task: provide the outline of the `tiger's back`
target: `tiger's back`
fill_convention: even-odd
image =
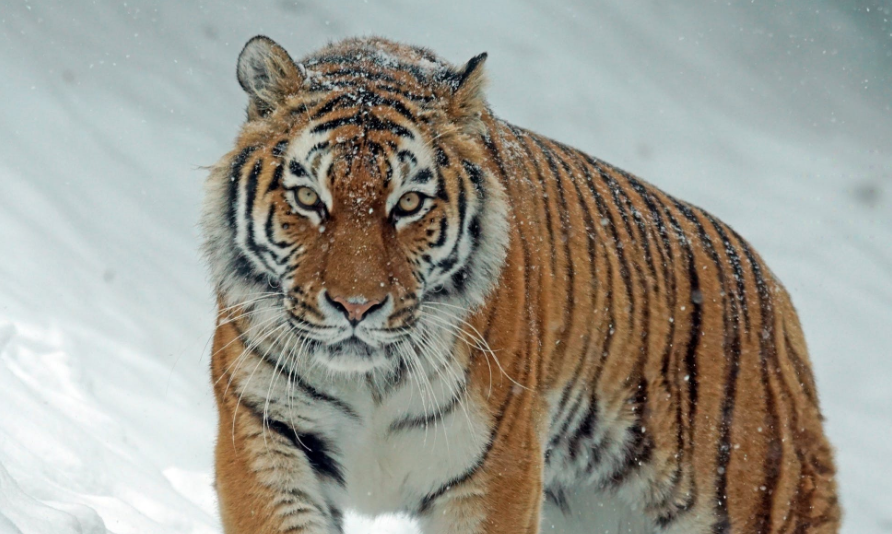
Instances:
[[[461,68],[452,67],[427,51],[378,39],[344,40],[297,63],[267,38],[249,41],[239,60],[239,81],[250,97],[248,120],[233,150],[211,171],[203,227],[220,308],[211,369],[221,421],[217,453],[217,485],[226,532],[339,532],[345,507],[414,514],[428,533],[564,532],[587,532],[597,498],[620,504],[641,533],[834,533],[840,524],[831,449],[824,436],[817,396],[802,332],[788,295],[747,242],[715,217],[578,150],[494,118],[483,97],[482,54]]]

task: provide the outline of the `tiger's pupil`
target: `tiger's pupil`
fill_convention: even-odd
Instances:
[[[316,192],[311,189],[307,187],[300,187],[297,192],[297,199],[299,203],[306,207],[314,207],[318,200],[318,196]]]
[[[404,195],[400,198],[399,205],[400,209],[405,212],[412,212],[418,209],[420,205],[421,201],[420,195],[413,192],[411,192]]]

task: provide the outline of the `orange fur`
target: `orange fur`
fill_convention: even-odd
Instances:
[[[212,171],[211,182],[222,188],[256,170],[256,217],[275,212],[276,238],[297,241],[307,251],[287,280],[302,293],[363,294],[376,301],[391,296],[408,311],[417,300],[419,285],[410,257],[424,246],[437,224],[436,211],[399,230],[367,215],[386,211],[387,188],[378,178],[387,171],[368,144],[392,146],[400,140],[391,130],[366,131],[359,122],[332,130],[332,137],[354,147],[355,159],[336,160],[331,167],[333,206],[323,232],[288,207],[283,190],[272,186],[281,163],[274,147],[318,122],[353,116],[357,107],[331,110],[322,120],[312,114],[344,91],[332,85],[311,89],[309,80],[350,78],[344,66],[364,74],[364,91],[386,95],[418,119],[412,126],[429,146],[437,145],[449,162],[438,169],[453,200],[471,178],[465,161],[481,169],[484,193],[506,201],[507,247],[491,291],[466,316],[465,336],[482,339],[456,342],[451,352],[467,373],[468,398],[492,433],[478,466],[412,506],[427,532],[538,533],[546,489],[558,499],[571,466],[584,487],[616,494],[635,505],[659,532],[837,533],[840,519],[831,449],[824,436],[815,385],[797,315],[785,290],[743,238],[714,217],[584,153],[495,119],[482,98],[483,74],[476,63],[442,82],[421,83],[410,71],[367,59],[375,51],[423,70],[433,60],[430,52],[374,39],[346,41],[326,48],[297,67],[277,45],[272,49],[277,73],[272,88],[261,93],[265,109],[254,101],[235,149]],[[249,333],[257,321],[246,298],[229,296],[226,283],[217,280],[220,309],[211,374],[221,419],[217,449],[217,482],[225,533],[329,532],[336,512],[323,510],[325,491],[300,448],[266,427],[263,413],[240,407],[239,386],[250,380],[244,367],[268,365],[259,353],[279,350],[278,332],[252,346]],[[276,510],[299,490],[279,484],[281,476],[303,481],[311,520],[289,530]],[[407,120],[394,104],[370,104],[367,112],[398,125]],[[313,299],[296,297],[290,312],[313,306]],[[582,467],[578,455],[597,459]],[[220,243],[209,239],[211,253]]]

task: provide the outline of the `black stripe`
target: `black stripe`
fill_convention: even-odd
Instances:
[[[413,122],[418,122],[414,113],[398,100],[386,97],[377,93],[365,92],[358,95],[354,93],[347,93],[339,95],[329,101],[313,113],[312,120],[317,120],[336,109],[340,108],[344,109],[352,107],[364,106],[368,107],[381,106],[391,108],[407,119]]]
[[[591,166],[581,165],[584,173],[589,191],[594,199],[601,221],[607,219],[606,227],[613,241],[612,249],[617,256],[620,277],[622,281],[629,307],[628,316],[634,316],[636,303],[633,293],[629,263],[619,236],[615,219],[595,185],[593,177],[589,169],[593,169],[600,174],[602,172],[592,158],[584,153],[576,151],[576,154]],[[613,269],[608,259],[607,263],[609,280],[607,297],[609,314],[606,332],[603,343],[601,358],[592,381],[592,387],[597,389],[600,377],[608,357],[613,354],[612,348],[614,340],[616,317],[614,310],[614,297],[612,289]],[[603,244],[606,252],[607,243]]]
[[[607,227],[613,239],[619,263],[619,270],[625,286],[631,309],[634,310],[634,301],[631,295],[631,282],[628,278],[628,267],[622,248],[619,244],[619,240],[613,217],[596,188],[588,165],[590,161],[585,154],[578,151],[572,150],[569,154],[581,169],[590,193],[595,202],[598,213],[599,227],[604,220],[608,221]],[[614,297],[612,286],[614,272],[612,263],[608,257],[606,244],[602,239],[600,243],[604,254],[604,258],[607,269],[605,280],[607,280],[605,298],[607,316],[604,321],[602,331],[604,335],[598,361],[593,374],[588,383],[595,395],[600,376],[607,358],[612,352],[615,329],[615,318],[613,301]],[[604,439],[598,443],[591,453],[584,471],[590,474],[600,462],[601,457],[600,450],[609,445],[609,439]]]
[[[613,249],[616,253],[620,263],[619,273],[623,281],[625,292],[630,308],[628,314],[634,317],[635,309],[635,300],[633,294],[631,277],[628,260],[625,255],[624,248],[617,230],[616,220],[606,204],[603,197],[598,191],[588,167],[583,166],[587,184],[590,192],[595,200],[597,208],[603,219],[607,219],[607,227],[614,243]],[[581,157],[603,178],[603,171],[597,161],[582,152],[575,152]],[[630,233],[631,228],[627,228]]]
[[[429,512],[438,498],[445,494],[448,490],[465,482],[475,475],[479,469],[483,467],[494,442],[494,439],[490,439],[482,454],[474,462],[469,468],[459,475],[442,484],[435,490],[427,494],[421,499],[417,509],[417,514],[425,514]],[[492,436],[495,437],[495,431]]]
[[[408,181],[421,184],[426,184],[433,178],[433,174],[430,169],[422,169],[422,170],[413,175]]]
[[[302,505],[306,505],[306,507],[301,507],[293,510],[286,514],[286,516],[295,516],[313,509],[323,512],[322,506],[321,508],[308,493],[300,489],[294,487],[278,491],[271,503],[277,506],[284,504],[289,506]],[[256,406],[252,407],[260,419],[260,413]]]
[[[329,394],[323,392],[306,383],[302,378],[295,374],[293,378],[295,385],[299,387],[302,391],[315,400],[325,402],[335,407],[340,411],[351,418],[358,421],[360,419],[357,413],[345,402]]]
[[[747,332],[750,328],[750,323],[748,311],[748,306],[746,301],[745,280],[741,259],[736,249],[731,242],[723,224],[707,213],[703,214],[710,222],[718,234],[723,243],[725,250],[733,271],[736,284],[739,308],[744,317],[744,324]]]
[[[440,218],[439,231],[436,241],[430,244],[430,248],[434,249],[441,248],[445,244],[447,237],[448,219],[445,215]]]
[[[725,386],[726,396],[722,408],[722,418],[718,460],[717,459],[719,477],[718,484],[718,494],[726,514],[727,506],[728,467],[732,450],[731,439],[731,427],[736,400],[737,382],[739,376],[741,349],[738,304],[745,308],[744,294],[742,286],[744,281],[739,259],[737,255],[721,225],[707,213],[703,215],[711,222],[725,246],[726,255],[736,277],[738,289],[737,299],[730,298],[731,312],[730,321],[732,326],[729,368]],[[722,280],[722,288],[726,287]]]
[[[236,251],[231,259],[230,270],[241,279],[246,282],[251,282],[255,284],[264,285],[268,284],[268,275],[255,271],[253,264],[241,252]]]
[[[393,168],[389,159],[386,154],[385,148],[379,142],[368,140],[364,140],[365,145],[372,156],[372,161],[380,164],[383,163],[385,167],[383,182],[385,189],[389,186],[393,176]],[[348,157],[352,162],[352,151]]]
[[[311,467],[318,476],[328,477],[343,486],[345,484],[341,467],[331,454],[333,449],[328,442],[315,433],[300,433],[295,430],[292,425],[264,416],[264,409],[244,398],[239,402],[255,416],[260,420],[264,429],[268,428],[290,441],[295,448],[303,451]],[[324,514],[326,510],[316,502],[310,494],[298,488],[288,488],[281,491],[275,504],[303,504]],[[299,508],[284,515],[291,516],[305,512],[307,508]]]
[[[304,159],[307,160],[317,152],[328,148],[330,144],[329,140],[325,140],[317,143],[309,150]]]
[[[463,160],[462,163],[463,168],[469,179],[480,197],[485,198],[486,194],[485,185],[480,167],[467,160]]]
[[[566,264],[566,269],[562,273],[567,281],[566,301],[563,306],[564,316],[562,321],[564,328],[558,346],[562,348],[567,346],[566,340],[570,336],[575,307],[575,264],[570,246],[570,238],[571,222],[560,173],[550,150],[537,136],[531,136],[532,141],[537,145],[545,159],[553,178],[555,187],[558,193],[560,227]],[[558,241],[552,241],[551,246],[556,248]]]
[[[674,255],[661,212],[675,231],[683,250],[687,251],[687,261],[692,261],[692,253],[689,249],[678,222],[656,193],[638,191],[646,201],[660,227],[661,234],[668,259],[667,266],[669,285],[667,298],[670,324],[661,367],[662,376],[667,378],[667,387],[675,413],[676,435],[676,467],[670,479],[671,487],[661,504],[664,510],[658,517],[657,522],[665,528],[694,506],[694,492],[687,492],[682,486],[686,479],[685,475],[690,474],[692,466],[686,457],[682,397],[682,386],[679,373],[680,362],[673,363],[673,355],[681,353],[675,347],[676,322],[675,313],[678,302],[678,285]],[[634,181],[632,186],[637,189]]]
[[[676,231],[679,241],[686,247],[686,242],[677,222],[656,194],[648,189],[632,175],[619,171],[646,206],[658,230],[662,246],[655,247],[659,253],[665,280],[668,285],[666,293],[669,316],[668,332],[662,358],[661,375],[667,378],[664,384],[675,412],[676,436],[676,464],[670,479],[671,490],[667,491],[661,505],[664,510],[657,520],[664,528],[680,517],[683,512],[690,510],[693,504],[693,495],[682,496],[686,459],[685,454],[683,414],[680,393],[679,373],[676,367],[670,366],[671,358],[675,352],[674,341],[676,324],[674,318],[678,294],[674,256],[662,212]]]
[[[329,502],[329,514],[331,518],[337,533],[342,534],[343,532],[344,516],[342,511],[333,504]]]
[[[641,412],[646,404],[648,392],[647,382],[642,376],[632,400],[636,410],[636,422],[629,427],[626,432],[627,437],[624,441],[626,445],[624,448],[625,452],[619,467],[606,477],[611,486],[616,487],[622,484],[630,474],[651,460],[654,447],[653,439],[646,433],[641,421]]]
[[[586,232],[588,256],[593,264],[590,269],[592,298],[593,302],[597,299],[599,281],[594,269],[595,262],[597,257],[597,244],[595,240],[596,230],[595,223],[589,206],[576,180],[570,180],[577,194],[579,205],[583,215],[584,227]],[[587,329],[582,354],[573,373],[572,378],[565,387],[559,406],[558,413],[562,412],[566,404],[569,392],[584,377],[579,376],[582,365],[589,356],[591,337],[590,333]],[[583,433],[583,437],[593,435],[597,408],[596,392],[593,388],[588,412],[584,418],[581,426],[576,430]],[[565,156],[572,158],[582,171],[587,180],[592,179],[585,165],[573,149],[557,143]],[[606,295],[608,302],[613,298],[608,285],[612,278],[612,268],[608,259],[607,261],[607,273],[608,287]],[[568,175],[573,174],[568,163],[562,157],[558,157]],[[574,419],[577,407],[573,407],[567,417],[567,424]],[[571,451],[571,458],[575,453],[575,446]],[[574,443],[571,439],[571,448]]]
[[[230,165],[231,169],[230,180],[228,191],[227,222],[232,234],[233,245],[235,245],[237,221],[236,209],[238,205],[239,184],[241,184],[243,168],[250,156],[259,147],[251,146],[242,150],[232,161]],[[252,282],[259,285],[265,285],[267,281],[267,276],[256,271],[251,263],[243,254],[237,246],[233,246],[230,270],[246,282]]]
[[[641,288],[641,319],[639,327],[634,329],[639,332],[638,349],[638,357],[626,383],[631,386],[637,382],[635,393],[630,400],[633,414],[636,418],[626,432],[624,455],[619,469],[608,475],[608,480],[615,486],[622,484],[631,473],[650,461],[654,446],[653,439],[644,430],[644,415],[648,399],[649,385],[645,375],[645,369],[647,362],[650,319],[650,305],[647,281],[638,263],[634,261],[633,265]],[[643,242],[648,238],[644,237]]]
[[[651,311],[649,289],[647,279],[638,261],[632,263],[641,291],[641,321],[636,329],[635,315],[631,315],[633,324],[632,330],[639,332],[639,338],[636,342],[638,347],[638,356],[630,374],[626,381],[626,385],[631,387],[637,384],[634,394],[630,400],[632,412],[635,417],[634,421],[626,431],[624,451],[619,468],[613,471],[607,478],[610,484],[616,487],[623,483],[631,473],[650,461],[654,446],[653,439],[644,431],[644,415],[649,393],[649,384],[645,376],[645,370],[648,354],[648,342]],[[614,178],[602,170],[601,174],[602,178],[606,177],[617,207],[626,221],[626,209],[632,214],[640,234],[640,242],[644,248],[646,262],[650,268],[651,276],[655,278],[656,273],[649,250],[649,239],[639,213]],[[632,242],[636,242],[631,226],[626,222],[626,229]]]
[[[315,318],[320,321],[324,321],[326,318],[320,311],[315,308],[305,300],[306,296],[292,301],[294,305]],[[290,319],[298,325],[309,329],[320,328],[321,326],[309,322],[298,317],[293,317]]]
[[[328,403],[350,418],[358,421],[360,419],[357,413],[345,402],[333,396],[319,390],[304,381],[297,373],[289,372],[290,379],[294,381],[294,385],[303,391],[308,396],[315,401]],[[236,323],[229,323],[235,330],[243,345],[272,365],[277,369],[284,368],[285,364],[275,355],[270,354],[266,351],[259,352],[251,349],[252,345],[249,337],[246,332],[241,330]]]
[[[297,177],[304,177],[309,176],[309,174],[303,165],[302,165],[296,160],[292,159],[289,163],[289,169],[292,174]]]
[[[589,399],[588,408],[580,423],[575,429],[573,436],[568,440],[568,448],[571,459],[575,460],[580,451],[580,447],[591,444],[590,454],[600,454],[599,444],[589,442],[594,436],[597,425],[599,404],[596,396],[596,392],[593,387]],[[600,456],[592,462],[592,466],[600,464]]]
[[[393,322],[397,321],[406,315],[412,315],[419,309],[419,305],[416,301],[416,303],[404,305],[404,307],[399,309],[394,312],[388,317],[388,321]],[[401,326],[400,327],[388,328],[381,329],[387,332],[395,331],[399,331],[406,327]]]
[[[551,173],[558,193],[560,223],[564,254],[566,261],[565,269],[563,273],[567,286],[563,308],[563,315],[562,322],[564,326],[558,341],[557,350],[564,352],[569,345],[568,341],[572,331],[574,314],[576,306],[576,267],[571,250],[570,237],[571,224],[568,206],[562,182],[562,178],[551,149],[541,140],[536,136],[530,136],[543,155]],[[552,241],[551,246],[556,248],[558,243]],[[584,352],[579,358],[584,358],[586,354]],[[576,183],[570,178],[570,183]],[[540,368],[540,373],[544,372]],[[543,357],[540,361],[544,361]]]
[[[281,157],[285,152],[290,141],[286,140],[281,140],[273,147],[272,152],[273,157]]]
[[[418,162],[416,157],[411,151],[403,149],[398,152],[397,156],[400,162],[410,161],[413,166],[417,166]]]
[[[688,384],[688,429],[690,449],[694,449],[694,433],[697,409],[699,397],[697,355],[702,332],[702,322],[703,316],[702,299],[691,299],[691,295],[701,294],[698,270],[693,250],[684,231],[674,216],[670,221],[685,252],[690,294],[688,298],[691,308],[689,335],[684,356],[684,363],[686,375],[685,379]],[[666,208],[667,216],[671,215],[670,209]],[[672,199],[677,209],[680,204]]]
[[[438,169],[435,175],[436,185],[435,198],[444,201],[442,202],[448,203],[450,198],[445,185],[445,180],[442,174],[439,169]]]
[[[442,146],[436,143],[434,147],[436,153],[437,165],[442,168],[443,167],[448,167],[450,161],[448,156]]]
[[[561,510],[562,514],[569,515],[571,511],[567,499],[566,493],[563,488],[555,487],[545,489],[545,498]]]
[[[416,102],[427,103],[438,101],[438,96],[432,94],[428,95],[420,94],[412,91],[408,91],[396,86],[384,84],[376,84],[372,89],[376,91],[384,91],[398,95],[408,100]]]
[[[248,158],[257,148],[255,145],[244,149],[232,160],[231,165],[230,181],[228,193],[227,220],[230,228],[235,229],[237,222],[236,211],[238,192],[238,187],[242,178],[241,176],[243,168],[246,163]]]
[[[814,377],[812,372],[801,356],[797,353],[789,337],[789,333],[785,331],[784,336],[785,347],[787,355],[794,367],[799,384],[809,401],[815,408],[819,407]]]
[[[310,432],[298,432],[292,426],[277,420],[266,418],[265,422],[268,427],[291,441],[294,447],[303,451],[312,469],[319,476],[331,479],[342,486],[346,485],[342,469],[338,461],[333,456],[335,450],[332,444],[325,439],[319,434]]]
[[[759,262],[745,241],[738,235],[734,233],[750,265],[755,282],[760,306],[761,324],[759,329],[761,381],[765,389],[766,410],[765,417],[765,430],[773,434],[768,438],[767,457],[764,463],[765,479],[764,485],[766,489],[761,492],[761,499],[756,517],[757,533],[770,532],[772,523],[772,508],[774,501],[774,496],[780,477],[780,468],[783,451],[780,439],[779,417],[777,413],[777,402],[769,380],[769,363],[777,358],[774,336],[774,316],[769,289]]]
[[[300,115],[306,113],[308,110],[308,103],[301,103],[293,108],[289,111],[292,116]]]
[[[414,139],[414,134],[406,128],[388,119],[382,118],[370,113],[359,113],[352,115],[333,119],[315,126],[309,132],[314,134],[327,132],[346,125],[357,125],[368,131],[388,131],[399,136]]]
[[[255,237],[255,224],[253,214],[257,193],[259,176],[263,170],[263,160],[258,157],[249,175],[245,187],[245,200],[244,213],[246,225],[246,241],[244,244],[248,250],[244,252],[252,253],[255,257],[250,259],[257,261],[266,269],[271,273],[276,273],[275,260],[271,264],[267,256],[273,254],[268,248],[258,243]]]
[[[554,233],[552,217],[548,191],[542,172],[536,159],[530,147],[523,138],[530,133],[512,125],[509,127],[519,145],[523,148],[526,153],[528,161],[533,164],[535,170],[535,174],[541,188],[543,196],[542,206],[545,212],[545,225],[548,235],[548,242],[552,244],[556,243]],[[556,260],[556,256],[552,253],[550,256],[552,273],[557,273]]]
[[[459,261],[458,255],[458,251],[464,231],[467,213],[466,183],[460,177],[458,181],[458,195],[457,199],[458,215],[458,227],[457,234],[449,253],[444,259],[436,263],[434,267],[440,270],[444,275],[450,271]]]
[[[612,173],[602,171],[601,175],[606,181],[612,192],[615,202],[622,202],[626,208],[622,213],[629,213],[638,229],[641,246],[643,250],[647,266],[653,279],[657,279],[657,272],[651,248],[649,227],[645,223],[642,213],[638,209],[631,200],[626,191],[615,178]],[[629,174],[613,167],[609,167],[613,172],[628,179]],[[630,234],[630,238],[635,242],[634,234]],[[628,220],[624,216],[624,222]]]
[[[463,383],[460,389],[445,405],[438,407],[435,413],[418,416],[407,416],[391,423],[388,429],[388,433],[402,432],[415,429],[422,428],[426,429],[429,425],[433,425],[440,422],[458,406],[465,392],[467,383]]]
[[[714,532],[719,533],[726,532],[730,527],[728,503],[728,467],[731,455],[731,431],[735,405],[740,362],[740,346],[739,325],[735,319],[737,300],[727,298],[726,281],[723,265],[713,244],[706,231],[693,209],[681,203],[676,203],[682,213],[697,229],[700,241],[710,256],[716,269],[719,285],[723,292],[722,300],[723,320],[723,350],[728,362],[720,414],[719,437],[716,460],[716,509],[717,519],[713,527]],[[730,314],[728,309],[730,303]]]
[[[272,179],[268,188],[267,189],[267,193],[278,190],[281,185],[283,172],[284,172],[284,165],[278,164],[275,168]]]
[[[278,247],[286,249],[293,245],[283,241],[277,241],[275,238],[273,224],[275,213],[275,205],[271,204],[268,210],[265,225],[265,232],[269,241]],[[276,261],[280,265],[284,264],[283,260],[280,259]],[[286,255],[284,259],[288,259],[289,255]]]

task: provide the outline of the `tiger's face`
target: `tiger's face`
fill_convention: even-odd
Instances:
[[[244,219],[239,223],[263,228],[266,264],[282,294],[282,308],[293,328],[307,342],[310,353],[335,370],[359,370],[386,365],[393,357],[392,351],[417,328],[424,304],[433,289],[442,289],[458,266],[459,249],[469,246],[471,228],[461,228],[456,176],[437,166],[420,131],[400,139],[391,147],[373,131],[359,130],[361,134],[338,143],[324,120],[310,123],[293,137],[281,157],[278,187],[254,197],[255,221]]]
[[[507,243],[504,200],[500,183],[484,169],[478,133],[449,111],[461,83],[436,81],[437,76],[463,76],[442,63],[428,67],[431,87],[403,77],[404,87],[392,87],[400,74],[399,64],[367,63],[367,49],[345,70],[344,51],[330,51],[336,61],[327,62],[324,54],[298,66],[276,44],[251,41],[239,60],[239,77],[252,99],[238,149],[216,167],[210,178],[203,222],[208,257],[223,307],[244,318],[259,349],[289,356],[295,364],[322,365],[331,372],[358,373],[395,368],[413,358],[443,358],[437,347],[444,346],[470,309],[480,304],[498,276]],[[417,64],[419,51],[381,41],[378,51]],[[387,80],[386,88],[373,80]]]

